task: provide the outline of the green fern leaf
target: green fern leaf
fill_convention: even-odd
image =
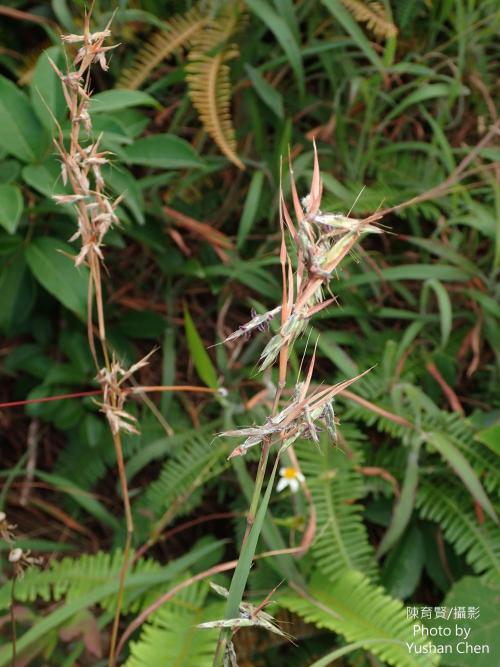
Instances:
[[[149,486],[144,494],[135,505],[134,510],[138,516],[136,534],[141,537],[143,532],[148,530],[148,526],[144,519],[144,515],[153,512],[156,519],[162,516],[162,528],[172,522],[175,518],[189,513],[201,500],[206,483],[220,473],[228,464],[226,459],[228,452],[228,446],[226,442],[218,438],[214,440],[211,436],[193,432],[189,440],[181,445],[174,455],[165,462],[158,479]],[[212,433],[217,429],[213,428]],[[208,432],[208,428],[203,430]]]
[[[500,576],[500,534],[498,529],[492,521],[487,518],[480,524],[471,506],[470,498],[458,487],[450,487],[450,479],[443,479],[421,484],[417,494],[416,505],[421,517],[437,523],[441,526],[445,537],[459,555],[465,554],[466,561],[477,574],[483,574],[486,582],[498,581]]]
[[[41,571],[35,568],[28,570],[23,578],[16,582],[15,592],[16,600],[24,602],[32,602],[39,598],[47,602],[58,601],[62,599],[71,600],[78,599],[90,592],[98,589],[113,580],[117,580],[123,563],[123,553],[119,550],[109,553],[85,554],[78,558],[65,558],[60,561],[51,561],[49,567],[45,570]],[[161,570],[161,566],[153,560],[140,560],[131,571],[136,574]],[[10,604],[11,586],[9,582],[0,588],[0,609],[8,608]],[[116,596],[112,595],[101,602],[102,606],[107,609],[113,610],[116,603]],[[125,598],[123,609],[130,606]],[[136,604],[130,609],[136,609]]]
[[[359,463],[359,458],[350,459],[339,449],[328,444],[322,445],[319,451],[309,443],[300,443],[296,449],[312,495],[317,514],[318,529],[312,547],[312,553],[321,571],[334,581],[347,570],[360,570],[373,579],[377,576],[377,568],[373,549],[369,542],[362,516],[363,506],[355,502],[365,495],[363,478],[353,467]],[[345,439],[349,429],[342,428],[342,434]],[[347,438],[349,446],[354,441]]]
[[[407,619],[402,603],[388,596],[381,587],[375,586],[360,572],[346,570],[334,584],[320,576],[314,576],[306,596],[286,594],[278,600],[280,605],[298,614],[308,622],[342,635],[350,642],[362,642],[365,649],[373,653],[389,664],[399,667],[428,667],[437,664],[437,655],[419,654],[408,645],[412,643],[417,646],[429,643],[427,638],[414,637],[411,623]]]
[[[204,582],[200,582],[182,590],[152,616],[144,626],[139,640],[130,644],[130,656],[124,667],[197,667],[211,667],[218,637],[218,630],[198,630],[196,625],[205,621],[221,618],[223,614],[223,603],[206,604],[208,585]]]

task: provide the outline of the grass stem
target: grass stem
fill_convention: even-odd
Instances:
[[[109,658],[108,663],[109,667],[113,667],[115,663],[115,656],[119,625],[123,601],[125,581],[131,558],[131,548],[134,529],[134,526],[126,475],[121,438],[119,433],[113,434],[113,438],[123,500],[124,510],[126,521],[127,534],[124,549],[124,555],[119,577],[119,587],[117,595],[116,605],[110,641]]]

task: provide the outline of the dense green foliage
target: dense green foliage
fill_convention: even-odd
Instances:
[[[374,368],[335,400],[340,422],[338,444],[298,440],[295,449],[316,509],[317,527],[311,547],[300,558],[286,553],[256,560],[244,595],[258,606],[277,585],[270,611],[299,645],[261,629],[239,629],[234,640],[241,664],[310,666],[324,655],[352,643],[337,665],[438,665],[439,657],[410,652],[405,642],[416,641],[403,605],[478,605],[487,619],[500,584],[499,475],[500,432],[499,355],[500,186],[496,177],[500,152],[492,141],[476,149],[496,119],[500,16],[496,0],[345,2],[338,0],[175,1],[95,1],[93,23],[104,28],[115,8],[109,73],[96,72],[91,109],[94,136],[113,157],[102,173],[112,197],[125,193],[117,211],[121,224],[106,235],[104,298],[110,345],[126,367],[159,346],[138,377],[142,385],[197,385],[225,391],[214,394],[167,392],[129,402],[141,434],[124,436],[125,462],[135,524],[134,549],[145,548],[126,579],[121,630],[158,597],[189,578],[239,556],[259,451],[228,461],[234,442],[217,436],[221,431],[264,422],[269,413],[269,396],[251,400],[278,378],[276,369],[257,374],[258,358],[270,334],[259,331],[251,340],[222,346],[221,341],[251,317],[281,304],[279,205],[280,163],[290,148],[300,195],[307,193],[313,166],[313,137],[316,141],[324,186],[322,209],[360,217],[388,207],[386,234],[368,236],[344,261],[329,287],[339,301],[318,314],[291,353],[289,385],[319,334],[313,382],[331,384]],[[22,401],[98,389],[86,332],[88,268],[73,266],[75,212],[51,197],[68,193],[51,139],[70,133],[62,87],[48,59],[66,69],[59,33],[81,33],[84,2],[19,0],[8,5],[30,15],[3,14],[0,31],[0,254],[1,402]],[[42,570],[32,568],[15,585],[19,665],[104,665],[122,557],[125,528],[112,436],[92,397],[84,397],[0,409],[3,466],[0,506],[16,529],[16,545],[45,558]],[[121,655],[128,667],[211,665],[218,632],[194,629],[195,624],[223,618],[224,604],[202,578],[174,596],[137,630]],[[299,545],[307,522],[308,506],[302,494],[272,493],[256,551],[260,553]],[[12,568],[5,558],[1,571],[0,606],[7,615],[12,593]],[[11,664],[10,625],[2,625],[0,666]],[[442,657],[445,665],[493,665],[486,657]],[[500,655],[494,631],[480,639]],[[228,587],[230,570],[210,578]],[[480,621],[473,621],[472,637],[480,636]],[[397,206],[423,194],[413,205]]]

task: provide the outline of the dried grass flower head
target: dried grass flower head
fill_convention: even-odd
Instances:
[[[15,539],[15,535],[14,532],[17,526],[9,523],[8,518],[5,512],[0,511],[0,536],[3,540],[9,544],[13,543]]]
[[[242,601],[239,605],[239,618],[218,620],[204,623],[195,626],[200,629],[225,628],[230,628],[234,630],[245,627],[259,627],[280,636],[290,640],[291,636],[281,630],[273,616],[263,610],[264,604],[257,606]],[[229,595],[229,590],[210,581],[210,586],[215,593],[227,599]]]
[[[110,26],[112,22],[113,16],[110,20],[104,30],[100,31],[91,32],[90,27],[90,12],[86,12],[84,20],[84,29],[82,35],[72,34],[62,36],[63,43],[72,44],[81,44],[74,61],[75,64],[80,64],[79,73],[83,74],[91,64],[98,63],[104,71],[108,70],[106,58],[107,53],[119,45],[103,46],[105,40],[111,36]]]
[[[137,421],[135,417],[123,409],[129,392],[124,385],[132,376],[138,370],[148,365],[150,356],[155,353],[157,349],[153,349],[142,359],[134,364],[128,369],[124,369],[118,361],[113,357],[109,368],[105,367],[100,369],[96,378],[102,388],[103,394],[103,402],[96,402],[100,407],[101,411],[106,415],[112,432],[115,435],[122,431],[130,434],[138,434],[139,432],[135,425]]]
[[[289,212],[280,186],[280,222],[282,233],[281,259],[284,285],[282,305],[252,319],[227,337],[224,342],[230,342],[242,337],[246,337],[281,312],[281,324],[279,332],[269,340],[260,357],[260,371],[272,364],[283,349],[288,350],[295,340],[303,333],[310,318],[336,301],[335,297],[325,299],[324,288],[332,279],[339,265],[346,255],[352,251],[362,234],[369,233],[381,234],[383,230],[375,224],[383,215],[377,213],[364,219],[351,218],[349,214],[325,213],[320,208],[323,190],[316,147],[314,143],[314,168],[309,192],[301,201],[297,193],[292,166],[290,163],[290,177],[295,223]],[[295,255],[295,270],[288,252],[284,237],[285,229],[290,236]]]
[[[25,551],[18,547],[14,547],[9,553],[8,560],[13,565],[16,578],[21,580],[26,570],[32,567],[40,566],[43,562],[41,558],[31,556],[31,552],[28,550]]]
[[[308,439],[319,442],[320,423],[326,428],[332,440],[336,442],[336,428],[338,421],[334,414],[333,403],[335,395],[348,387],[358,379],[368,373],[370,369],[352,378],[332,386],[318,387],[309,392],[315,361],[315,352],[310,363],[306,379],[296,385],[291,401],[278,413],[268,417],[263,424],[226,431],[220,435],[224,437],[245,437],[244,442],[233,450],[229,458],[246,455],[247,450],[268,440],[271,444],[280,443],[283,452],[299,438]]]

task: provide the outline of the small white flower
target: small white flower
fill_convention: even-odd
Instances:
[[[279,472],[281,477],[277,485],[277,491],[280,492],[286,488],[286,487],[290,487],[291,492],[295,493],[298,491],[300,484],[304,482],[304,476],[296,469],[292,467],[288,467],[284,468],[281,468]]]

